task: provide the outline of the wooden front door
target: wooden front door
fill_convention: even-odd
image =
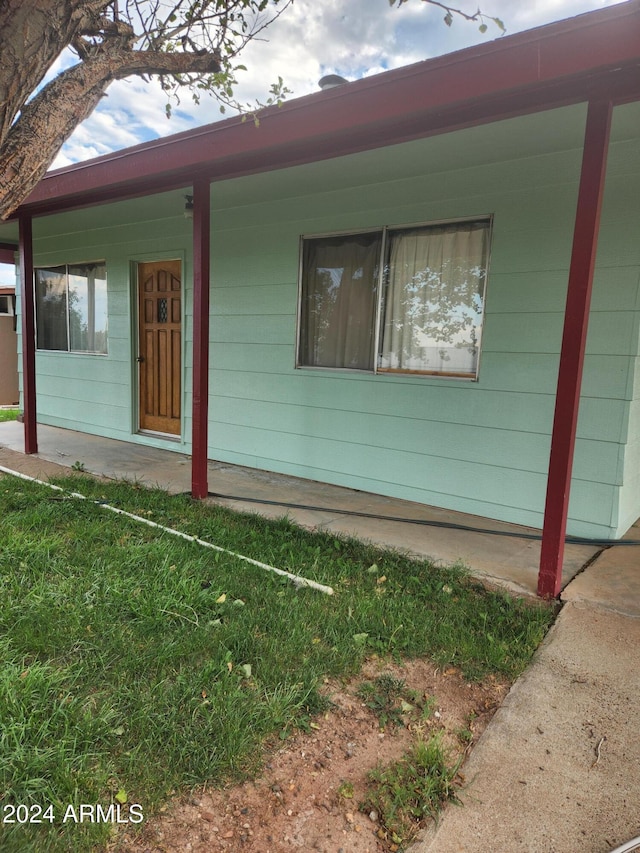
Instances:
[[[176,260],[138,264],[139,370],[139,426],[141,430],[148,430],[174,435],[180,435],[181,407],[181,262]]]

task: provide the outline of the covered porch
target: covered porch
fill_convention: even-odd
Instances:
[[[311,523],[377,540],[378,531],[390,524],[398,541],[384,541],[449,562],[460,558],[482,572],[479,541],[461,547],[457,536],[484,537],[489,546],[488,575],[493,578],[497,562],[525,575],[514,582],[525,590],[536,589],[541,596],[552,597],[600,550],[598,544],[577,545],[565,539],[592,288],[613,111],[638,101],[638,46],[633,34],[640,8],[636,1],[466,51],[354,83],[343,89],[299,99],[267,116],[260,134],[249,134],[237,119],[65,169],[46,178],[18,212],[11,239],[19,238],[22,287],[23,395],[25,430],[18,449],[58,461],[83,462],[88,469],[117,476],[122,470],[116,466],[109,471],[80,458],[81,439],[71,439],[70,454],[54,439],[52,454],[47,448],[50,427],[40,425],[36,405],[36,363],[32,282],[34,277],[33,220],[186,187],[193,192],[192,265],[193,279],[190,393],[190,460],[178,455],[173,462],[185,475],[175,487],[204,499],[210,490],[235,495],[243,482],[259,485],[272,501],[276,483],[282,484],[286,504],[299,503],[303,508],[277,506],[268,512],[301,512]],[[425,513],[424,521],[438,522],[460,514],[332,486],[318,486],[324,493],[307,500],[306,490],[317,486],[274,474],[250,474],[224,488],[215,484],[232,466],[211,466],[209,431],[210,307],[212,245],[210,185],[260,175],[260,179],[305,165],[339,161],[357,153],[403,145],[536,114],[544,115],[574,105],[584,106],[585,122],[581,135],[577,201],[571,224],[573,233],[548,463],[541,548],[539,531],[464,515],[451,524],[476,528],[472,531],[387,521],[376,516]],[[166,479],[153,475],[152,449],[123,444],[145,457],[139,468],[141,478],[166,484]],[[375,518],[351,517],[335,511],[343,498],[355,506],[361,500]],[[112,457],[124,460],[125,474],[136,477],[136,462],[119,448]],[[407,531],[416,527],[419,540],[424,529],[430,531],[427,545],[414,544]],[[502,561],[496,559],[496,541],[505,549]],[[370,523],[373,536],[357,528]],[[452,547],[443,544],[455,532],[456,540]],[[105,441],[85,434],[81,441]],[[513,490],[521,490],[521,481],[513,478]],[[583,549],[573,558],[572,548]]]
[[[461,562],[482,582],[499,586],[519,595],[532,596],[536,594],[541,546],[541,532],[534,529],[332,485],[214,461],[208,461],[209,500],[240,511],[256,513],[271,518],[286,516],[304,527],[356,537],[446,564]],[[64,475],[75,466],[90,473],[162,487],[172,493],[190,492],[191,483],[191,457],[179,453],[45,425],[39,427],[39,453],[25,456],[23,426],[16,422],[0,423],[0,466],[41,479]],[[609,548],[598,544],[578,544],[569,540],[565,547],[562,578],[563,590],[587,565],[591,567],[587,578],[583,574],[571,587],[577,589],[587,584],[593,598],[594,594],[618,600],[622,612],[631,599],[640,607],[640,577],[634,566],[638,558],[638,548],[621,545]],[[640,525],[636,524],[624,539],[640,539]]]

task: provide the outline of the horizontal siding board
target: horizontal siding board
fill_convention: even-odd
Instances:
[[[637,331],[636,326],[637,320],[633,311],[619,312],[595,312],[590,319],[587,340],[587,352],[594,354],[600,354],[629,356],[637,353]]]
[[[108,343],[110,348],[121,347],[123,351],[128,347],[128,343],[130,336],[130,320],[128,315],[119,315],[110,313],[108,324]]]
[[[131,299],[130,294],[124,289],[116,289],[116,284],[111,284],[111,276],[109,276],[108,289],[108,303],[109,321],[116,317],[130,317]]]
[[[231,426],[251,427],[257,423],[269,434],[277,432],[292,436],[302,435],[339,442],[349,436],[351,441],[368,447],[374,455],[387,447],[412,454],[465,461],[524,470],[538,471],[546,468],[550,439],[546,436],[501,430],[499,445],[495,440],[495,430],[462,424],[445,424],[441,422],[378,414],[363,415],[357,412],[343,412],[338,420],[333,410],[307,406],[295,406],[227,397],[221,398],[214,395],[211,401],[215,421]]]
[[[107,401],[109,405],[126,408],[129,404],[130,391],[128,386],[122,383],[108,382],[101,382],[84,379],[74,379],[74,402],[80,405],[85,404],[99,404]],[[58,376],[48,376],[43,386],[42,400],[61,398],[68,394],[69,379]]]
[[[292,313],[292,308],[297,297],[297,287],[287,284],[235,287],[223,287],[215,289],[212,299],[211,311],[213,318],[241,315],[257,316],[261,317],[271,315],[287,315]]]
[[[508,313],[524,314],[544,312],[564,312],[568,279],[568,271],[563,269],[548,272],[543,276],[534,271],[499,273],[490,266],[487,288],[486,309],[489,314],[495,309],[503,314]]]
[[[615,486],[621,486],[623,481],[622,461],[623,457],[623,447],[617,442],[602,442],[577,438],[573,466],[573,479],[585,482]]]
[[[329,477],[324,469],[315,468],[308,464],[301,466],[297,464],[292,465],[283,460],[271,458],[264,458],[243,452],[223,451],[215,448],[211,451],[215,458],[222,458],[226,462],[305,478],[313,480],[329,482],[347,487],[459,511],[477,515],[480,523],[483,516],[510,521],[514,523],[541,527],[543,512],[524,510],[517,507],[508,507],[501,503],[491,504],[466,495],[462,496],[433,492],[425,488],[415,488],[402,484],[387,482],[375,476],[377,472],[369,471],[367,476],[358,476],[335,471],[335,476]]]
[[[38,396],[38,404],[41,410],[39,417],[45,423],[52,423],[72,429],[81,428],[85,430],[90,427],[100,433],[101,427],[109,427],[117,431],[119,435],[128,435],[131,431],[129,408],[125,406],[119,406],[111,402],[93,403],[89,406],[86,401],[74,399],[67,399],[63,414],[60,410],[60,406],[56,406],[57,398],[43,394]]]
[[[231,342],[278,343],[295,340],[295,306],[292,306],[292,315],[256,315],[213,317],[211,323],[211,334],[213,343]]]
[[[609,536],[612,530],[612,510],[617,504],[619,488],[611,484],[596,483],[575,479],[572,483],[572,487],[569,505],[569,515],[571,519],[595,525],[601,525],[610,531]],[[572,535],[575,531],[570,528],[567,534]]]
[[[490,274],[529,273],[533,272],[544,273],[550,272],[555,273],[569,268],[572,242],[572,231],[567,228],[564,233],[556,233],[551,229],[538,227],[532,233],[530,227],[516,232],[500,230],[499,216],[496,215],[493,235]]]
[[[303,458],[304,464],[326,473],[322,478],[332,482],[336,474],[360,476],[372,470],[381,481],[455,495],[468,493],[468,482],[474,482],[474,495],[480,500],[527,508],[538,507],[543,499],[546,479],[544,475],[475,464],[464,461],[422,456],[386,448],[377,450],[374,458],[369,447],[357,443],[314,438],[304,435],[294,436],[253,427],[235,426],[221,430],[220,425],[213,425],[214,450],[245,452],[257,457],[266,458],[262,448],[269,447],[269,457],[295,465]]]
[[[246,372],[251,371],[258,373],[287,373],[293,370],[295,363],[295,346],[291,343],[240,343],[227,342],[219,344],[215,342],[211,348],[211,363],[217,370]]]
[[[210,383],[211,392],[221,396],[235,397],[239,388],[247,399],[281,400],[302,404],[309,403],[341,413],[355,410],[363,413],[402,412],[404,417],[436,420],[446,423],[463,423],[529,432],[550,432],[554,401],[551,396],[495,391],[482,391],[475,383],[440,384],[435,379],[428,383],[401,381],[399,377],[363,376],[348,373],[330,377],[324,372],[297,370],[291,375],[271,375],[266,383],[264,375],[226,371],[214,371]]]
[[[602,398],[581,397],[577,431],[578,437],[603,441],[622,441],[622,427],[628,408],[628,402],[623,400],[613,400]]]
[[[581,392],[584,397],[600,397],[604,399],[615,399],[624,400],[628,399],[629,367],[629,358],[623,355],[597,355],[588,353],[585,357],[583,381]]]
[[[591,312],[608,311],[627,311],[631,308],[639,309],[640,287],[638,265],[625,265],[609,266],[599,263],[595,271],[591,307]]]
[[[153,223],[145,222],[124,222],[120,224],[109,224],[104,227],[90,231],[80,225],[75,233],[54,234],[49,237],[38,237],[34,234],[34,254],[37,265],[55,262],[56,258],[64,257],[66,263],[72,263],[98,259],[109,260],[110,249],[115,248],[119,254],[142,251],[148,259],[150,253],[160,252],[164,258],[174,249],[177,256],[190,241],[190,233],[181,220],[165,219],[156,219]],[[83,234],[82,244],[78,240],[78,233]]]
[[[490,352],[513,353],[558,353],[562,334],[563,318],[562,313],[529,313],[525,315],[509,313],[503,314],[495,312],[486,315],[482,339],[483,350]]]
[[[482,349],[479,365],[479,383],[482,389],[506,392],[555,395],[559,358],[556,353],[513,353],[493,352]]]
[[[93,356],[69,353],[54,356],[49,353],[38,353],[36,359],[37,378],[41,378],[47,384],[51,378],[60,378],[66,380],[61,400],[72,394],[74,385],[69,386],[69,381],[84,380],[99,383],[112,383],[116,385],[122,385],[127,383],[130,358],[119,360],[111,356]]]
[[[631,382],[631,397],[634,402],[640,400],[640,358],[638,357],[632,359],[630,371],[633,371],[633,376]]]
[[[625,266],[635,266],[640,264],[640,247],[637,240],[637,233],[634,222],[640,217],[640,212],[628,211],[629,217],[622,216],[618,221],[611,222],[607,227],[602,229],[599,236],[597,262],[606,267],[614,266],[620,263],[620,259],[624,258]],[[637,185],[637,192],[640,193],[640,185]]]
[[[568,268],[548,271],[544,276],[534,271],[499,273],[490,268],[487,292],[486,309],[490,314],[495,306],[500,313],[512,313],[525,314],[546,311],[564,313],[568,280]],[[628,311],[630,306],[637,307],[639,283],[638,278],[638,267],[634,265],[606,267],[599,264],[595,274],[590,312],[609,311]]]
[[[250,427],[258,423],[265,432],[265,441],[271,441],[273,432],[295,437],[300,435],[340,442],[348,435],[351,441],[367,447],[375,460],[378,453],[388,448],[425,457],[454,460],[536,473],[547,472],[550,440],[548,435],[525,434],[502,429],[496,441],[496,430],[475,426],[386,416],[378,414],[363,416],[356,412],[343,413],[338,421],[333,411],[307,406],[288,406],[280,404],[227,398],[221,399],[214,396],[211,402],[214,420],[220,425]],[[613,442],[600,447],[600,443],[589,440],[578,440],[574,471],[577,478],[598,482],[617,482],[619,445]],[[260,455],[265,455],[267,448],[263,448]]]
[[[248,257],[239,250],[238,256],[231,258],[227,257],[224,262],[214,254],[212,263],[211,280],[213,287],[212,295],[217,299],[231,298],[236,290],[253,292],[257,298],[267,299],[260,296],[262,289],[277,288],[287,285],[295,291],[298,274],[298,249],[299,243],[298,234],[292,231],[286,238],[277,240],[281,251],[277,254],[266,252],[259,261],[252,257]],[[287,261],[283,263],[283,256],[287,256]],[[231,291],[230,295],[224,292]]]
[[[489,352],[526,353],[544,352],[549,353],[558,352],[562,338],[564,319],[563,313],[500,314],[495,312],[487,315],[483,332],[483,348]],[[636,320],[633,312],[609,312],[594,312],[590,317],[587,341],[587,352],[591,354],[619,355],[629,356],[635,347],[634,335]]]

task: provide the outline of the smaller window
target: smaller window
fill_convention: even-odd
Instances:
[[[35,282],[36,294],[37,345],[39,349],[85,353],[107,354],[107,291],[106,268],[104,262],[96,262],[37,269]]]
[[[13,308],[13,297],[10,295],[4,295],[0,295],[0,316],[13,316],[14,313]]]

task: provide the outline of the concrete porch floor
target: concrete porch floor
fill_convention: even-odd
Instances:
[[[505,587],[518,594],[535,595],[541,541],[525,537],[540,534],[537,530],[322,483],[211,461],[209,465],[209,488],[211,492],[234,497],[209,499],[239,510],[253,512],[270,517],[288,516],[305,527],[340,532],[447,564],[462,561],[478,578]],[[40,478],[54,475],[49,465],[71,467],[78,461],[89,472],[113,478],[124,478],[162,487],[173,493],[189,491],[191,483],[191,457],[176,452],[94,436],[61,428],[40,425],[38,429],[39,454],[24,457],[23,425],[16,422],[0,423],[0,464]],[[601,550],[597,546],[569,544],[566,548],[563,570],[563,587]],[[413,520],[420,523],[408,523],[348,514],[352,512]],[[477,532],[436,526],[440,524],[477,528],[491,532]],[[305,508],[294,508],[282,504],[297,504]],[[261,500],[274,502],[270,504],[255,502]]]

